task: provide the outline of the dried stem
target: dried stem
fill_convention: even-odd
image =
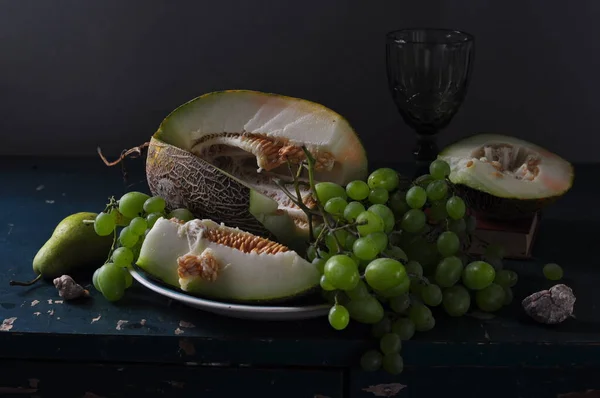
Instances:
[[[143,149],[148,147],[150,143],[146,142],[138,146],[127,150],[123,150],[119,158],[111,162],[109,162],[103,154],[100,147],[97,147],[97,152],[100,157],[104,163],[108,166],[113,166],[118,164],[124,160],[125,158],[130,157],[135,158],[141,156]]]

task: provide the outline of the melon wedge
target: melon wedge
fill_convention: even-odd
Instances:
[[[533,213],[541,210],[568,192],[572,186],[574,177],[574,167],[565,159],[536,144],[509,135],[481,133],[465,138],[450,145],[440,152],[438,157],[450,163],[451,172],[449,176],[450,181],[456,185],[468,199],[471,207],[479,211],[481,216],[491,218],[519,218],[529,216]]]
[[[136,264],[150,274],[166,283],[189,293],[203,297],[234,302],[272,302],[289,300],[307,294],[319,285],[320,274],[316,267],[282,244],[254,235],[236,228],[231,228],[207,219],[197,219],[182,223],[175,220],[160,218],[146,236]]]
[[[274,238],[288,245],[295,245],[299,237],[306,238],[307,222],[305,215],[281,190],[274,182],[274,178],[291,179],[288,163],[297,164],[306,158],[301,146],[306,147],[317,161],[315,178],[319,181],[332,181],[343,185],[355,179],[366,179],[368,167],[366,153],[357,135],[345,119],[330,109],[310,101],[273,94],[243,90],[208,93],[177,108],[165,118],[151,140],[146,165],[147,178],[151,193],[164,197],[169,208],[186,207],[198,218],[209,218],[257,234]],[[301,191],[305,203],[310,205],[312,199],[304,186]]]

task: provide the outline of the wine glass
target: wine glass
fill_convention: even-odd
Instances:
[[[448,125],[465,98],[472,71],[474,54],[474,35],[461,31],[445,29],[412,28],[392,31],[386,35],[386,59],[388,83],[395,103],[405,123],[415,130],[417,135],[417,144],[413,152],[417,166],[417,174],[425,174],[430,162],[436,159],[439,151],[434,137],[439,131]]]

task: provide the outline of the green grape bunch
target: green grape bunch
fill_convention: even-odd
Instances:
[[[518,282],[516,272],[502,269],[503,250],[496,245],[489,245],[483,258],[473,258],[467,254],[476,224],[476,218],[448,179],[451,167],[445,161],[435,160],[430,164],[429,173],[407,182],[392,168],[380,168],[372,172],[365,181],[358,180],[349,182],[345,187],[331,182],[314,182],[311,178],[311,157],[307,154],[309,182],[319,216],[314,221],[310,214],[312,237],[306,256],[322,274],[320,285],[332,305],[327,319],[334,330],[344,330],[352,321],[371,325],[373,337],[379,340],[379,345],[363,354],[360,360],[362,368],[367,371],[382,369],[392,374],[402,373],[404,363],[401,354],[402,341],[411,339],[417,332],[426,332],[434,328],[436,323],[435,314],[442,311],[451,317],[463,316],[474,310],[494,313],[512,301],[512,287]]]
[[[191,212],[186,209],[175,209],[167,215],[165,200],[158,196],[150,196],[141,192],[134,191],[126,193],[117,200],[110,198],[105,210],[98,214],[94,222],[94,228],[96,233],[101,236],[114,235],[113,245],[104,264],[94,272],[92,280],[94,287],[109,301],[117,301],[123,298],[125,291],[133,284],[133,279],[129,270],[136,261],[145,237],[160,217],[170,218],[174,217],[183,221],[188,221],[194,218]]]

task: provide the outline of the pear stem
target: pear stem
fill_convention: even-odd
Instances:
[[[41,279],[42,275],[43,274],[39,274],[36,278],[32,280],[27,282],[23,282],[11,280],[9,283],[10,286],[30,286],[32,285]]]

